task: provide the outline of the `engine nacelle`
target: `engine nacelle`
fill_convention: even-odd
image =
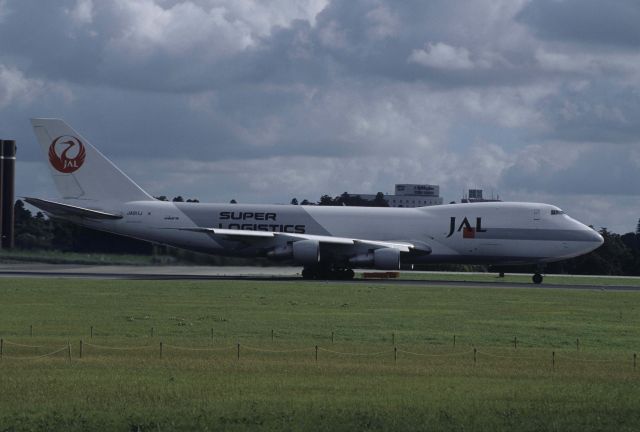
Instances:
[[[267,252],[267,257],[275,259],[282,259],[291,258],[293,255],[293,248],[291,244],[287,244],[285,245],[276,247],[273,249]]]
[[[374,266],[376,269],[393,270],[400,270],[400,250],[393,248],[382,248],[374,250]]]
[[[293,243],[292,246],[293,258],[296,263],[304,265],[317,265],[320,261],[320,243],[315,240],[301,240]]]
[[[393,248],[380,248],[366,254],[359,255],[352,257],[349,261],[352,265],[359,266],[371,266],[377,269],[388,270],[400,270],[400,250]]]

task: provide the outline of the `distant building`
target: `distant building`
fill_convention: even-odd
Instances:
[[[640,234],[640,218],[638,221],[636,232],[636,234]]]
[[[439,196],[439,185],[421,184],[395,184],[395,194],[391,195],[385,195],[385,198],[391,207],[416,207],[438,205],[443,204],[443,198]]]
[[[499,197],[484,198],[482,189],[468,189],[468,196],[463,196],[460,203],[466,203],[487,202],[499,202],[501,201]]]
[[[443,199],[439,195],[439,185],[419,184],[395,184],[395,194],[384,194],[384,198],[390,207],[417,207],[437,205],[443,204]],[[347,194],[350,196],[359,196],[364,199],[371,200],[375,199],[376,194]]]

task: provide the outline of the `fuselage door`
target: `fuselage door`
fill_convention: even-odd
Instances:
[[[540,219],[540,209],[534,209],[533,212],[533,220],[535,221],[539,221]]]

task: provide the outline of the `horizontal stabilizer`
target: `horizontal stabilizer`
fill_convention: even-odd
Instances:
[[[90,219],[110,220],[121,219],[121,215],[114,214],[61,203],[35,198],[25,197],[24,201],[36,207],[53,216],[65,217],[72,216]]]

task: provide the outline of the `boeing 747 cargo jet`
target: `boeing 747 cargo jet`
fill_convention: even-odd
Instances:
[[[42,210],[51,217],[64,219],[90,228],[190,250],[219,255],[288,259],[303,267],[302,277],[314,279],[353,278],[355,268],[400,269],[401,265],[438,263],[466,263],[502,265],[531,263],[540,265],[581,255],[598,248],[604,240],[595,230],[573,219],[553,205],[535,203],[497,202],[444,205],[416,208],[331,207],[317,206],[238,204],[216,204],[165,202],[154,199],[64,121],[56,119],[32,119],[32,124],[60,195],[59,199],[24,198],[26,202]],[[542,275],[538,272],[533,277],[533,282],[542,283]]]

